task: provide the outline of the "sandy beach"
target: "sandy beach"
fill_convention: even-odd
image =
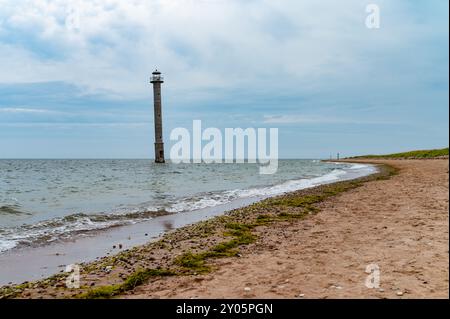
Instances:
[[[346,192],[322,203],[318,214],[297,223],[279,224],[259,230],[261,239],[257,244],[243,248],[241,258],[224,259],[217,263],[219,269],[212,274],[194,277],[176,277],[142,286],[136,289],[130,297],[137,298],[155,297],[170,298],[349,298],[448,298],[448,160],[381,160],[375,162],[386,163],[400,169],[399,174],[387,180],[369,182],[358,188]],[[373,263],[379,264],[381,277],[380,289],[369,289],[364,285],[367,275],[365,271],[367,265]]]
[[[448,298],[448,159],[426,160],[372,160],[366,162],[389,165],[382,166],[379,174],[357,180],[337,183],[295,192],[231,211],[228,215],[181,228],[165,235],[161,240],[124,251],[118,255],[101,258],[97,262],[82,265],[80,289],[68,289],[65,285],[66,273],[36,282],[4,287],[0,290],[0,296],[6,298],[107,298],[111,297],[126,298]],[[376,264],[380,272],[380,287],[370,289],[366,287],[366,266]]]

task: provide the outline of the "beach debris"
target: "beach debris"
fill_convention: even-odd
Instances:
[[[123,245],[122,247],[122,244],[119,244],[119,249],[122,249]]]
[[[297,296],[301,298],[302,298],[306,295],[302,293]]]
[[[383,288],[379,288],[378,292],[379,291],[380,292],[384,292],[384,289]]]
[[[246,287],[245,286],[244,291],[249,292],[251,291],[251,288],[250,287]]]
[[[104,272],[108,273],[111,272],[112,268],[112,266],[107,266],[104,268]]]
[[[396,294],[398,296],[403,296],[403,292],[401,291],[397,291]]]

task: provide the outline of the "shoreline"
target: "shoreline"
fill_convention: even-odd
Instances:
[[[380,172],[366,177],[310,188],[267,199],[211,219],[181,228],[166,234],[158,241],[130,249],[114,256],[105,257],[95,262],[81,265],[81,289],[68,289],[65,285],[66,274],[60,274],[41,281],[0,288],[0,298],[419,298],[448,298],[448,160],[422,161],[368,160],[363,162],[379,165]],[[375,262],[381,267],[381,288],[369,289],[363,285],[367,276],[366,266]]]
[[[70,240],[59,241],[45,245],[13,249],[0,254],[0,285],[16,285],[28,281],[42,280],[48,277],[65,271],[66,265],[92,262],[100,258],[114,255],[124,250],[156,241],[165,233],[181,227],[213,218],[228,211],[246,206],[277,195],[262,195],[239,198],[227,203],[211,207],[180,213],[162,215],[149,220],[132,224],[95,231],[83,236],[78,236]],[[368,175],[376,172],[376,168],[370,165],[366,167],[345,169],[345,174],[336,175],[332,173],[306,180],[307,183],[324,185],[333,182],[333,178],[342,181]],[[283,183],[298,183],[303,180],[294,179]],[[280,185],[272,185],[264,188],[271,189]]]
[[[150,264],[157,264],[151,269],[157,269],[156,276],[162,270],[170,268],[169,263],[178,268],[177,275],[201,274],[209,267],[192,267],[190,257],[191,251],[198,252],[199,246],[203,248],[221,244],[222,240],[227,240],[235,234],[247,237],[243,243],[239,243],[230,249],[226,249],[216,254],[220,257],[238,255],[236,248],[242,244],[247,244],[253,241],[249,228],[244,226],[245,230],[239,229],[229,229],[227,225],[237,220],[244,225],[250,224],[253,217],[256,221],[258,226],[268,224],[278,219],[282,221],[299,219],[316,212],[313,206],[315,200],[321,201],[321,196],[329,196],[321,192],[331,191],[330,196],[347,188],[356,187],[360,182],[388,174],[392,171],[388,166],[381,169],[375,170],[372,174],[347,180],[327,183],[317,186],[262,199],[249,205],[231,210],[210,219],[185,226],[166,233],[158,240],[124,250],[113,256],[103,256],[94,261],[79,264],[81,268],[81,277],[85,277],[90,282],[75,293],[69,289],[65,289],[65,279],[68,274],[62,272],[41,280],[19,284],[6,285],[0,288],[0,298],[23,297],[27,298],[34,297],[79,297],[86,293],[88,297],[108,297],[102,293],[98,296],[93,290],[116,285],[138,274],[140,277]],[[311,192],[313,199],[293,208],[294,212],[278,218],[259,216],[243,216],[243,213],[254,212],[255,208],[264,207],[269,203],[277,213],[279,208],[269,202],[281,199],[296,197],[303,194],[308,197]],[[179,240],[184,241],[184,247],[176,246],[187,257],[187,266],[175,255],[173,247],[166,249],[168,245],[173,246],[174,242]],[[106,277],[113,279],[105,281],[112,284],[108,286],[103,285]],[[196,237],[205,242],[201,245],[197,244]],[[100,284],[95,283],[95,277],[100,277]],[[147,261],[148,255],[152,255],[149,262]]]

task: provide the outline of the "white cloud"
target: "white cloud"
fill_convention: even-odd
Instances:
[[[43,109],[24,108],[16,107],[10,108],[12,107],[8,107],[4,108],[0,108],[0,113],[11,113],[18,114],[16,113],[36,114],[51,114],[62,113],[60,112]]]
[[[108,91],[112,96],[139,97],[150,95],[148,77],[155,66],[165,72],[167,88],[185,97],[195,90],[200,91],[206,88],[264,88],[268,90],[313,91],[340,84],[348,74],[352,74],[352,81],[360,82],[376,71],[383,74],[375,61],[367,60],[367,54],[398,54],[416,37],[428,31],[404,13],[402,5],[379,0],[382,10],[382,28],[376,31],[368,30],[364,25],[366,0],[330,1],[287,1],[187,0],[154,1],[136,0],[131,1],[113,0],[21,0],[23,1],[0,1],[0,83],[58,81],[65,81],[83,87],[89,91]],[[399,22],[388,18],[398,13]],[[19,44],[15,39],[17,34],[24,38]],[[378,75],[381,81],[388,80],[389,76]]]
[[[326,116],[320,115],[307,115],[291,114],[286,115],[265,115],[264,118],[263,123],[268,124],[326,124],[399,124],[398,122],[388,121],[385,120],[381,121],[372,120],[374,121],[349,118],[343,118]]]
[[[114,127],[123,128],[134,128],[151,127],[152,123],[150,122],[112,122],[108,123],[102,122],[48,122],[20,122],[8,123],[0,122],[0,127],[35,128],[47,128],[66,129],[83,127],[102,128],[116,128]]]

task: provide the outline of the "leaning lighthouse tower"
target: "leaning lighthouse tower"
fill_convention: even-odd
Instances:
[[[149,82],[153,84],[154,102],[154,114],[155,136],[155,163],[165,163],[164,154],[164,147],[162,135],[162,121],[161,98],[161,83],[164,83],[163,78],[158,70],[155,70],[152,74],[151,80]]]

